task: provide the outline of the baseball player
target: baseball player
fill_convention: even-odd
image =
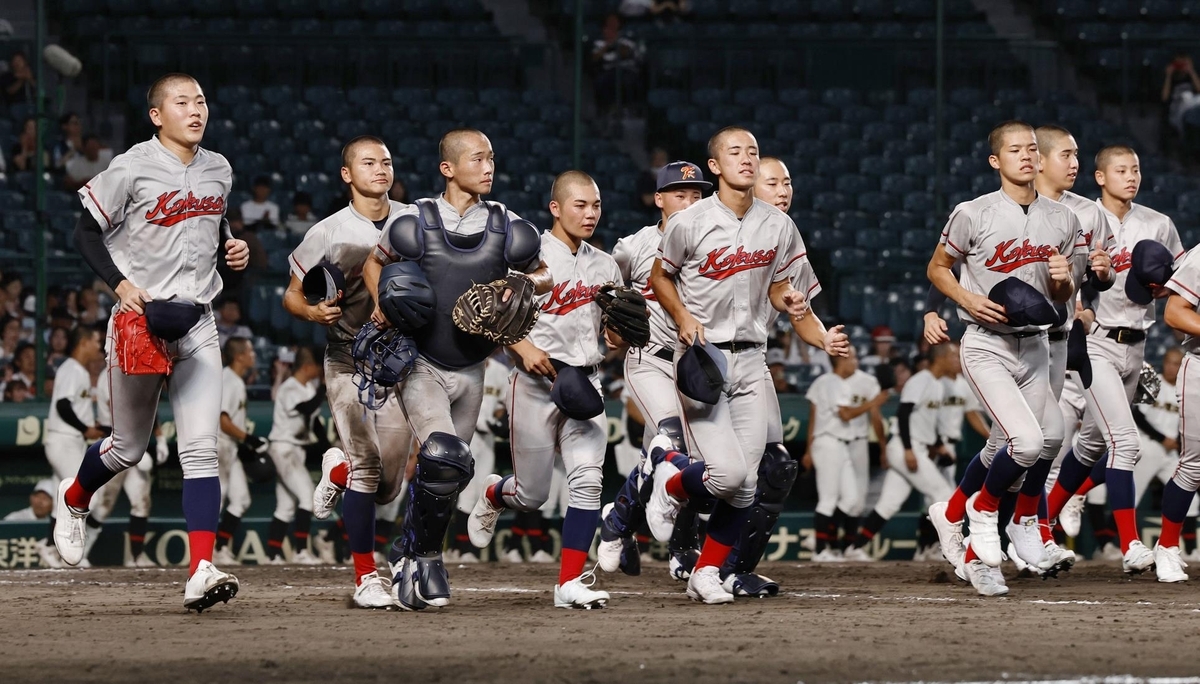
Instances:
[[[108,366],[115,367],[112,374],[113,434],[89,447],[76,476],[60,483],[56,504],[55,543],[64,561],[73,566],[82,560],[87,539],[86,522],[92,495],[112,477],[142,460],[153,426],[157,402],[164,380],[161,346],[134,348],[148,306],[155,311],[158,332],[176,339],[162,342],[173,363],[169,393],[175,419],[183,477],[183,507],[189,535],[190,568],[183,605],[200,611],[236,595],[237,579],[211,565],[221,498],[216,447],[220,408],[220,352],[211,303],[223,287],[216,269],[217,250],[223,245],[230,268],[244,270],[250,254],[245,242],[230,237],[221,223],[233,177],[225,157],[199,147],[209,115],[204,93],[193,77],[170,73],[154,83],[148,93],[149,117],[157,129],[156,136],[120,155],[78,192],[85,209],[75,230],[75,244],[93,270],[120,298],[109,324]],[[129,374],[148,366],[150,374]]]
[[[256,448],[266,448],[266,441],[249,433],[246,420],[246,407],[247,399],[245,379],[255,368],[256,358],[252,343],[245,337],[232,337],[226,342],[223,353],[226,364],[222,373],[222,394],[220,426],[218,437],[219,477],[225,505],[218,527],[214,559],[222,565],[236,565],[237,561],[232,548],[232,541],[238,530],[241,519],[251,502],[248,480],[238,454],[238,445],[244,443]]]
[[[626,389],[635,409],[646,425],[657,426],[667,419],[679,416],[674,379],[673,357],[677,334],[673,322],[656,300],[649,281],[665,227],[670,216],[700,200],[703,191],[711,187],[699,166],[685,161],[675,161],[661,168],[658,173],[655,203],[660,210],[660,221],[616,242],[613,253],[625,283],[644,294],[650,314],[650,343],[643,349],[632,348],[625,354],[624,371]],[[640,462],[631,474],[617,501],[605,510],[603,527],[597,553],[601,568],[610,572],[618,568],[623,554],[628,563],[640,555],[634,537],[644,517],[644,507],[637,494],[639,483],[651,469]],[[679,514],[668,546],[670,575],[678,580],[687,580],[699,554],[698,511],[689,506]],[[657,430],[644,428],[640,446],[644,460],[650,442]]]
[[[936,288],[959,305],[959,317],[968,324],[960,352],[966,379],[997,425],[981,457],[988,467],[982,490],[965,507],[971,522],[972,543],[962,551],[961,522],[946,515],[946,505],[936,504],[929,509],[944,553],[983,596],[1008,593],[998,569],[1002,557],[998,526],[1000,497],[1037,461],[1047,439],[1041,424],[1050,387],[1047,326],[1021,312],[1018,325],[1010,325],[1006,307],[988,297],[994,289],[1006,288],[1006,279],[1033,288],[1033,298],[1066,303],[1075,292],[1070,265],[1081,229],[1077,216],[1064,206],[1037,194],[1034,183],[1038,167],[1038,147],[1032,126],[1014,120],[1000,124],[989,134],[990,165],[1000,173],[1001,189],[955,207],[928,267],[928,277]],[[950,269],[962,263],[961,285]],[[1010,450],[998,451],[1005,440]]]
[[[325,400],[325,390],[320,381],[322,369],[311,347],[301,346],[296,351],[296,358],[291,375],[280,386],[275,397],[271,430],[268,436],[268,452],[276,468],[276,506],[268,533],[267,564],[284,564],[283,544],[289,525],[293,523],[293,562],[299,564],[316,564],[316,560],[307,549],[312,516],[314,484],[305,465],[306,447],[316,442],[312,429],[312,418]]]
[[[839,326],[828,330],[809,309],[806,292],[794,289],[791,282],[810,266],[796,225],[778,209],[753,197],[759,162],[757,141],[749,131],[734,126],[720,130],[709,140],[709,170],[719,178],[718,192],[669,217],[651,277],[651,287],[657,299],[677,326],[680,343],[676,345],[676,360],[688,345],[712,343],[726,359],[725,389],[714,406],[680,396],[688,447],[699,461],[680,470],[670,458],[655,466],[653,490],[645,513],[652,533],[665,542],[681,504],[691,498],[717,500],[706,531],[708,535],[688,583],[688,596],[706,603],[727,603],[735,598],[721,579],[720,568],[749,524],[767,519],[754,513],[758,503],[759,469],[767,441],[766,370],[763,346],[766,341],[766,306],[801,318],[801,339],[834,355],[844,355],[849,342]],[[761,478],[764,488],[774,488],[784,480],[772,472]],[[782,460],[772,461],[794,478],[795,462]],[[777,492],[766,492],[761,498],[775,500]]]
[[[457,326],[453,314],[462,295],[490,287],[473,283],[501,280],[498,307],[517,307],[523,312],[533,305],[532,294],[549,292],[552,282],[539,260],[540,243],[536,228],[497,203],[482,201],[481,196],[490,192],[496,167],[494,153],[486,135],[474,129],[456,129],[445,134],[439,143],[439,169],[446,183],[444,192],[436,199],[419,200],[417,214],[396,218],[381,235],[373,257],[364,264],[364,279],[376,305],[371,319],[382,327],[390,324],[380,305],[385,299],[379,277],[385,265],[397,261],[412,262],[427,279],[437,301],[436,315],[413,333],[420,353],[397,396],[420,447],[415,479],[410,483],[409,506],[401,537],[392,547],[393,591],[403,607],[413,609],[447,606],[451,590],[440,556],[453,507],[452,497],[470,482],[473,467],[468,441],[474,434],[482,401],[485,359],[496,349],[496,342]],[[471,319],[462,319],[462,324],[474,328]]]
[[[1105,478],[1123,555],[1122,568],[1127,573],[1142,573],[1155,562],[1155,554],[1139,540],[1134,502],[1135,492],[1133,470],[1138,459],[1139,441],[1130,406],[1142,369],[1146,331],[1153,323],[1155,314],[1152,303],[1140,304],[1132,301],[1125,292],[1134,246],[1141,240],[1154,240],[1166,247],[1179,263],[1185,253],[1173,221],[1165,215],[1133,202],[1142,183],[1138,156],[1132,148],[1118,145],[1102,148],[1096,155],[1096,179],[1101,188],[1101,197],[1097,202],[1108,222],[1114,241],[1115,286],[1095,296],[1095,319],[1088,329],[1087,347],[1092,369],[1092,383],[1083,392],[1087,408],[1073,451],[1064,457],[1058,478],[1048,498],[1048,515],[1053,520],[1088,477],[1093,466],[1108,451]]]
[[[1185,517],[1200,483],[1200,417],[1197,413],[1196,391],[1188,394],[1188,387],[1198,387],[1200,382],[1200,367],[1196,355],[1200,347],[1200,316],[1197,312],[1200,298],[1200,251],[1194,248],[1188,252],[1177,270],[1164,286],[1170,294],[1164,314],[1164,323],[1185,336],[1181,347],[1185,352],[1177,380],[1177,396],[1181,433],[1180,456],[1176,472],[1164,488],[1162,510],[1162,531],[1154,552],[1157,578],[1161,582],[1180,582],[1190,579],[1184,571],[1186,563],[1181,559],[1179,538]]]
[[[955,488],[954,481],[943,472],[946,460],[952,462],[952,454],[938,432],[945,400],[946,380],[954,377],[961,369],[958,346],[953,343],[945,343],[931,348],[929,368],[916,373],[904,384],[896,417],[897,431],[886,445],[887,470],[879,499],[859,531],[854,554],[846,552],[847,560],[872,560],[864,548],[905,503],[914,488],[934,503],[947,501]]]
[[[342,150],[341,179],[347,184],[351,199],[347,206],[311,227],[289,258],[291,278],[283,300],[284,308],[294,317],[327,326],[327,344],[324,357],[324,380],[332,416],[343,447],[328,449],[322,457],[322,476],[313,494],[312,511],[317,520],[327,519],[344,493],[342,516],[355,574],[354,606],[368,609],[394,609],[389,579],[378,574],[374,554],[377,502],[390,503],[399,496],[413,436],[397,402],[387,402],[376,411],[364,413],[354,378],[355,366],[350,350],[357,334],[368,321],[375,303],[362,275],[388,221],[413,212],[413,206],[390,200],[387,194],[393,180],[392,157],[385,143],[375,136],[360,136],[349,141]],[[317,292],[311,300],[305,296],[305,279],[325,280],[326,275],[335,282],[341,277],[341,290]]]
[[[607,429],[598,370],[603,357],[597,342],[601,334],[601,307],[593,299],[603,285],[623,280],[614,258],[588,244],[602,214],[599,190],[591,177],[577,170],[558,175],[552,188],[549,209],[554,218],[553,228],[541,236],[541,256],[554,282],[552,290],[538,298],[540,315],[528,337],[508,348],[516,360],[507,401],[510,420],[510,438],[515,474],[505,477],[490,475],[471,515],[470,540],[480,549],[489,545],[497,517],[503,509],[535,510],[548,501],[556,453],[562,455],[570,503],[563,517],[560,574],[554,590],[554,606],[562,608],[602,608],[610,598],[607,592],[594,590],[582,572],[600,517],[603,466],[607,444]],[[551,387],[569,367],[581,386],[576,391],[594,390],[600,412],[588,418],[570,415],[552,400]],[[622,343],[605,327],[605,341],[614,349]]]

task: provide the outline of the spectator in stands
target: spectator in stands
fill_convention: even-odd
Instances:
[[[50,328],[48,340],[48,349],[46,363],[47,377],[53,377],[59,367],[68,357],[69,333],[67,328],[56,325]]]
[[[20,319],[12,316],[5,316],[0,321],[0,366],[9,367],[14,359],[18,347],[21,343],[22,328]]]
[[[639,201],[642,207],[648,210],[656,210],[655,197],[657,189],[657,179],[660,170],[669,163],[668,151],[660,147],[654,147],[650,153],[650,168],[639,175],[637,190]]]
[[[36,377],[36,350],[34,345],[28,342],[21,342],[16,349],[12,363],[13,369],[12,380],[24,382],[30,388],[35,387]]]
[[[30,393],[29,386],[21,380],[13,380],[4,384],[3,401],[9,403],[22,403],[26,401],[30,398]]]
[[[36,85],[32,70],[27,57],[23,52],[16,52],[9,58],[9,71],[0,74],[0,99],[4,104],[9,105],[23,102],[32,103],[36,101]]]
[[[53,171],[57,173],[65,173],[67,163],[81,152],[83,148],[84,140],[82,134],[82,126],[79,116],[72,111],[62,115],[59,120],[60,136],[53,146],[51,160]]]
[[[617,11],[624,17],[631,18],[640,18],[649,16],[664,19],[670,18],[675,19],[691,12],[690,0],[622,0]]]
[[[891,374],[895,382],[895,386],[891,389],[897,396],[901,393],[905,384],[913,374],[912,366],[909,361],[902,358],[892,358],[887,364],[891,370]]]
[[[621,34],[621,18],[614,13],[606,17],[600,38],[593,42],[592,63],[595,70],[594,78],[595,100],[602,113],[609,116],[616,114],[618,109],[630,103],[640,91],[642,52],[638,44],[630,38]]]
[[[253,333],[245,324],[241,323],[241,317],[240,304],[236,298],[230,297],[223,300],[217,312],[217,318],[216,325],[221,347],[224,348],[226,343],[230,338],[237,337],[249,339],[253,339]]]
[[[285,221],[285,226],[288,231],[297,235],[304,235],[310,227],[316,223],[316,219],[312,212],[312,199],[310,193],[298,191],[293,195],[292,210]]]
[[[871,353],[860,359],[860,367],[864,372],[872,373],[876,367],[898,357],[898,351],[894,349],[895,337],[891,329],[885,325],[875,326],[871,333],[872,343]]]
[[[766,364],[771,375],[772,383],[777,394],[789,393],[793,393],[797,392],[797,388],[788,381],[785,365],[786,355],[783,349],[777,348],[769,348],[766,352]]]
[[[35,117],[25,119],[19,137],[11,149],[11,155],[14,171],[31,171],[35,168],[37,147],[37,126]],[[43,151],[43,160],[48,169],[49,158]]]
[[[1200,79],[1194,67],[1192,58],[1184,51],[1179,51],[1166,67],[1161,99],[1167,107],[1167,117],[1170,124],[1181,135],[1184,131],[1183,115],[1189,110],[1200,104]]]
[[[394,177],[392,185],[389,191],[389,199],[395,201],[403,203],[409,203],[407,187],[401,179],[397,177]]]
[[[277,204],[270,200],[272,189],[270,177],[265,176],[258,176],[252,182],[252,199],[244,202],[240,208],[243,221],[247,224],[253,224],[264,220],[275,226],[281,225],[279,208]]]
[[[53,505],[53,497],[56,491],[55,483],[50,477],[37,482],[29,497],[29,507],[15,511],[4,516],[3,520],[10,522],[31,522],[46,519],[52,511]]]
[[[108,320],[109,312],[99,305],[99,297],[94,287],[85,287],[80,289],[77,297],[78,307],[77,319],[80,324],[93,326]]]
[[[0,279],[0,286],[4,291],[3,301],[4,309],[0,314],[6,314],[20,319],[23,315],[21,304],[22,299],[21,295],[23,288],[23,283],[19,275],[14,274],[10,274]]]
[[[81,154],[74,155],[72,159],[66,163],[66,175],[64,179],[64,188],[72,192],[76,191],[109,166],[113,155],[111,149],[103,147],[98,136],[89,134],[83,138],[83,145]]]

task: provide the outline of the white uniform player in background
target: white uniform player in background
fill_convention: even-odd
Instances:
[[[719,192],[669,217],[651,279],[654,295],[678,326],[680,343],[675,351],[677,360],[688,344],[710,342],[724,355],[727,366],[724,390],[714,406],[680,396],[689,454],[700,461],[681,470],[669,459],[656,466],[653,490],[646,512],[651,532],[662,541],[668,538],[681,503],[692,498],[718,500],[708,523],[708,536],[688,583],[689,596],[709,604],[731,602],[735,595],[724,586],[720,570],[750,519],[750,507],[756,505],[759,466],[766,448],[768,428],[762,416],[768,415],[764,350],[767,335],[765,307],[803,318],[804,341],[842,356],[848,343],[838,327],[828,330],[809,309],[806,294],[794,289],[791,282],[809,265],[802,239],[790,217],[753,195],[759,164],[757,141],[748,130],[732,127],[720,130],[709,142],[709,169],[719,178]]]
[[[317,442],[311,428],[313,416],[324,402],[325,392],[321,379],[322,369],[310,347],[297,348],[292,375],[280,385],[275,397],[272,428],[268,436],[269,444],[268,452],[276,468],[276,506],[268,533],[267,562],[271,564],[284,563],[283,543],[289,523],[293,523],[291,562],[299,564],[315,564],[319,562],[308,549],[313,503],[314,482],[306,466],[306,447]]]
[[[251,503],[249,484],[245,470],[238,454],[239,445],[252,435],[248,429],[246,414],[247,396],[245,378],[255,368],[256,358],[253,345],[247,338],[233,337],[227,341],[223,352],[226,364],[222,372],[221,431],[218,436],[219,475],[224,503],[224,508],[218,528],[214,560],[226,566],[238,563],[233,547],[233,540],[240,526],[240,522]]]
[[[600,347],[601,313],[593,298],[603,284],[623,281],[615,259],[585,242],[593,235],[601,215],[599,190],[591,177],[576,170],[558,175],[552,188],[549,209],[554,218],[553,229],[542,234],[541,256],[554,283],[550,292],[539,297],[540,316],[526,339],[508,348],[516,360],[508,397],[510,439],[515,473],[513,477],[490,476],[473,512],[472,543],[483,549],[489,542],[501,509],[534,510],[548,501],[556,456],[561,455],[566,474],[569,505],[563,518],[560,574],[553,594],[556,608],[600,608],[610,599],[607,592],[593,590],[583,571],[600,517],[603,467],[607,444],[607,420],[603,411],[588,420],[571,418],[551,400],[551,388],[568,366],[579,370],[586,380],[575,376],[580,384],[588,384],[602,398],[598,366],[603,358]],[[605,330],[605,341],[614,348],[621,342]],[[576,392],[586,392],[588,387],[573,387]]]
[[[169,387],[183,476],[183,507],[188,529],[190,565],[184,607],[200,611],[237,594],[237,579],[216,569],[211,562],[221,499],[216,448],[220,408],[220,349],[211,303],[223,287],[216,270],[218,251],[223,247],[231,269],[244,269],[250,257],[246,242],[222,234],[222,217],[232,185],[232,171],[224,157],[199,147],[208,118],[207,101],[195,78],[171,73],[155,82],[148,91],[149,117],[158,130],[155,137],[114,158],[110,166],[78,191],[85,210],[76,229],[76,244],[91,268],[120,298],[115,312],[143,313],[148,302],[171,300],[170,310],[195,323],[179,339],[165,346],[174,360]],[[61,557],[71,566],[82,561],[87,538],[86,522],[92,494],[122,470],[135,466],[143,457],[153,429],[159,396],[166,378],[162,375],[126,375],[118,366],[114,344],[108,344],[112,383],[113,434],[90,447],[75,477],[62,481],[56,501],[57,525],[54,537]],[[110,321],[110,340],[114,339],[114,315]]]

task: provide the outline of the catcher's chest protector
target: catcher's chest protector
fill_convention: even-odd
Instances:
[[[421,354],[445,368],[456,369],[468,367],[484,361],[496,348],[495,344],[481,336],[468,334],[455,326],[451,313],[457,298],[475,283],[487,283],[507,275],[509,267],[505,254],[508,225],[506,210],[500,203],[488,202],[489,215],[487,226],[475,247],[464,249],[456,248],[448,242],[436,204],[433,200],[422,199],[417,202],[423,235],[423,255],[418,262],[436,294],[436,314],[430,322],[413,335]]]

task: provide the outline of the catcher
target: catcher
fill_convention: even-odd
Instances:
[[[490,140],[477,130],[458,129],[445,134],[440,143],[440,170],[446,181],[445,191],[439,198],[418,200],[416,214],[397,217],[382,233],[374,254],[364,265],[364,280],[377,305],[371,319],[381,328],[393,326],[413,338],[420,354],[395,394],[420,444],[415,474],[409,486],[409,513],[388,558],[393,570],[393,592],[403,608],[411,610],[448,605],[451,590],[440,555],[457,494],[473,477],[473,461],[468,446],[481,408],[485,359],[500,345],[522,341],[537,318],[535,294],[548,292],[552,283],[539,258],[541,244],[536,228],[498,203],[481,201],[481,196],[490,192],[495,166]],[[423,290],[410,278],[401,289],[380,278],[385,266],[397,261],[413,262],[426,279],[435,303],[431,318],[412,316],[411,302]]]
[[[623,279],[614,258],[588,244],[601,215],[599,190],[590,175],[571,170],[556,178],[548,207],[555,220],[552,230],[541,235],[542,255],[555,282],[552,291],[540,299],[540,315],[528,338],[508,346],[517,359],[507,400],[514,475],[490,475],[467,523],[472,544],[483,549],[490,544],[499,515],[506,508],[522,511],[536,510],[548,499],[556,456],[560,455],[566,472],[568,504],[563,520],[560,574],[553,593],[555,607],[588,609],[605,606],[609,593],[592,589],[583,570],[600,518],[603,466],[607,443],[607,428],[598,370],[602,355],[597,341],[602,331],[609,348],[619,348],[628,341],[644,347],[649,337],[649,313],[641,293],[612,284]]]

